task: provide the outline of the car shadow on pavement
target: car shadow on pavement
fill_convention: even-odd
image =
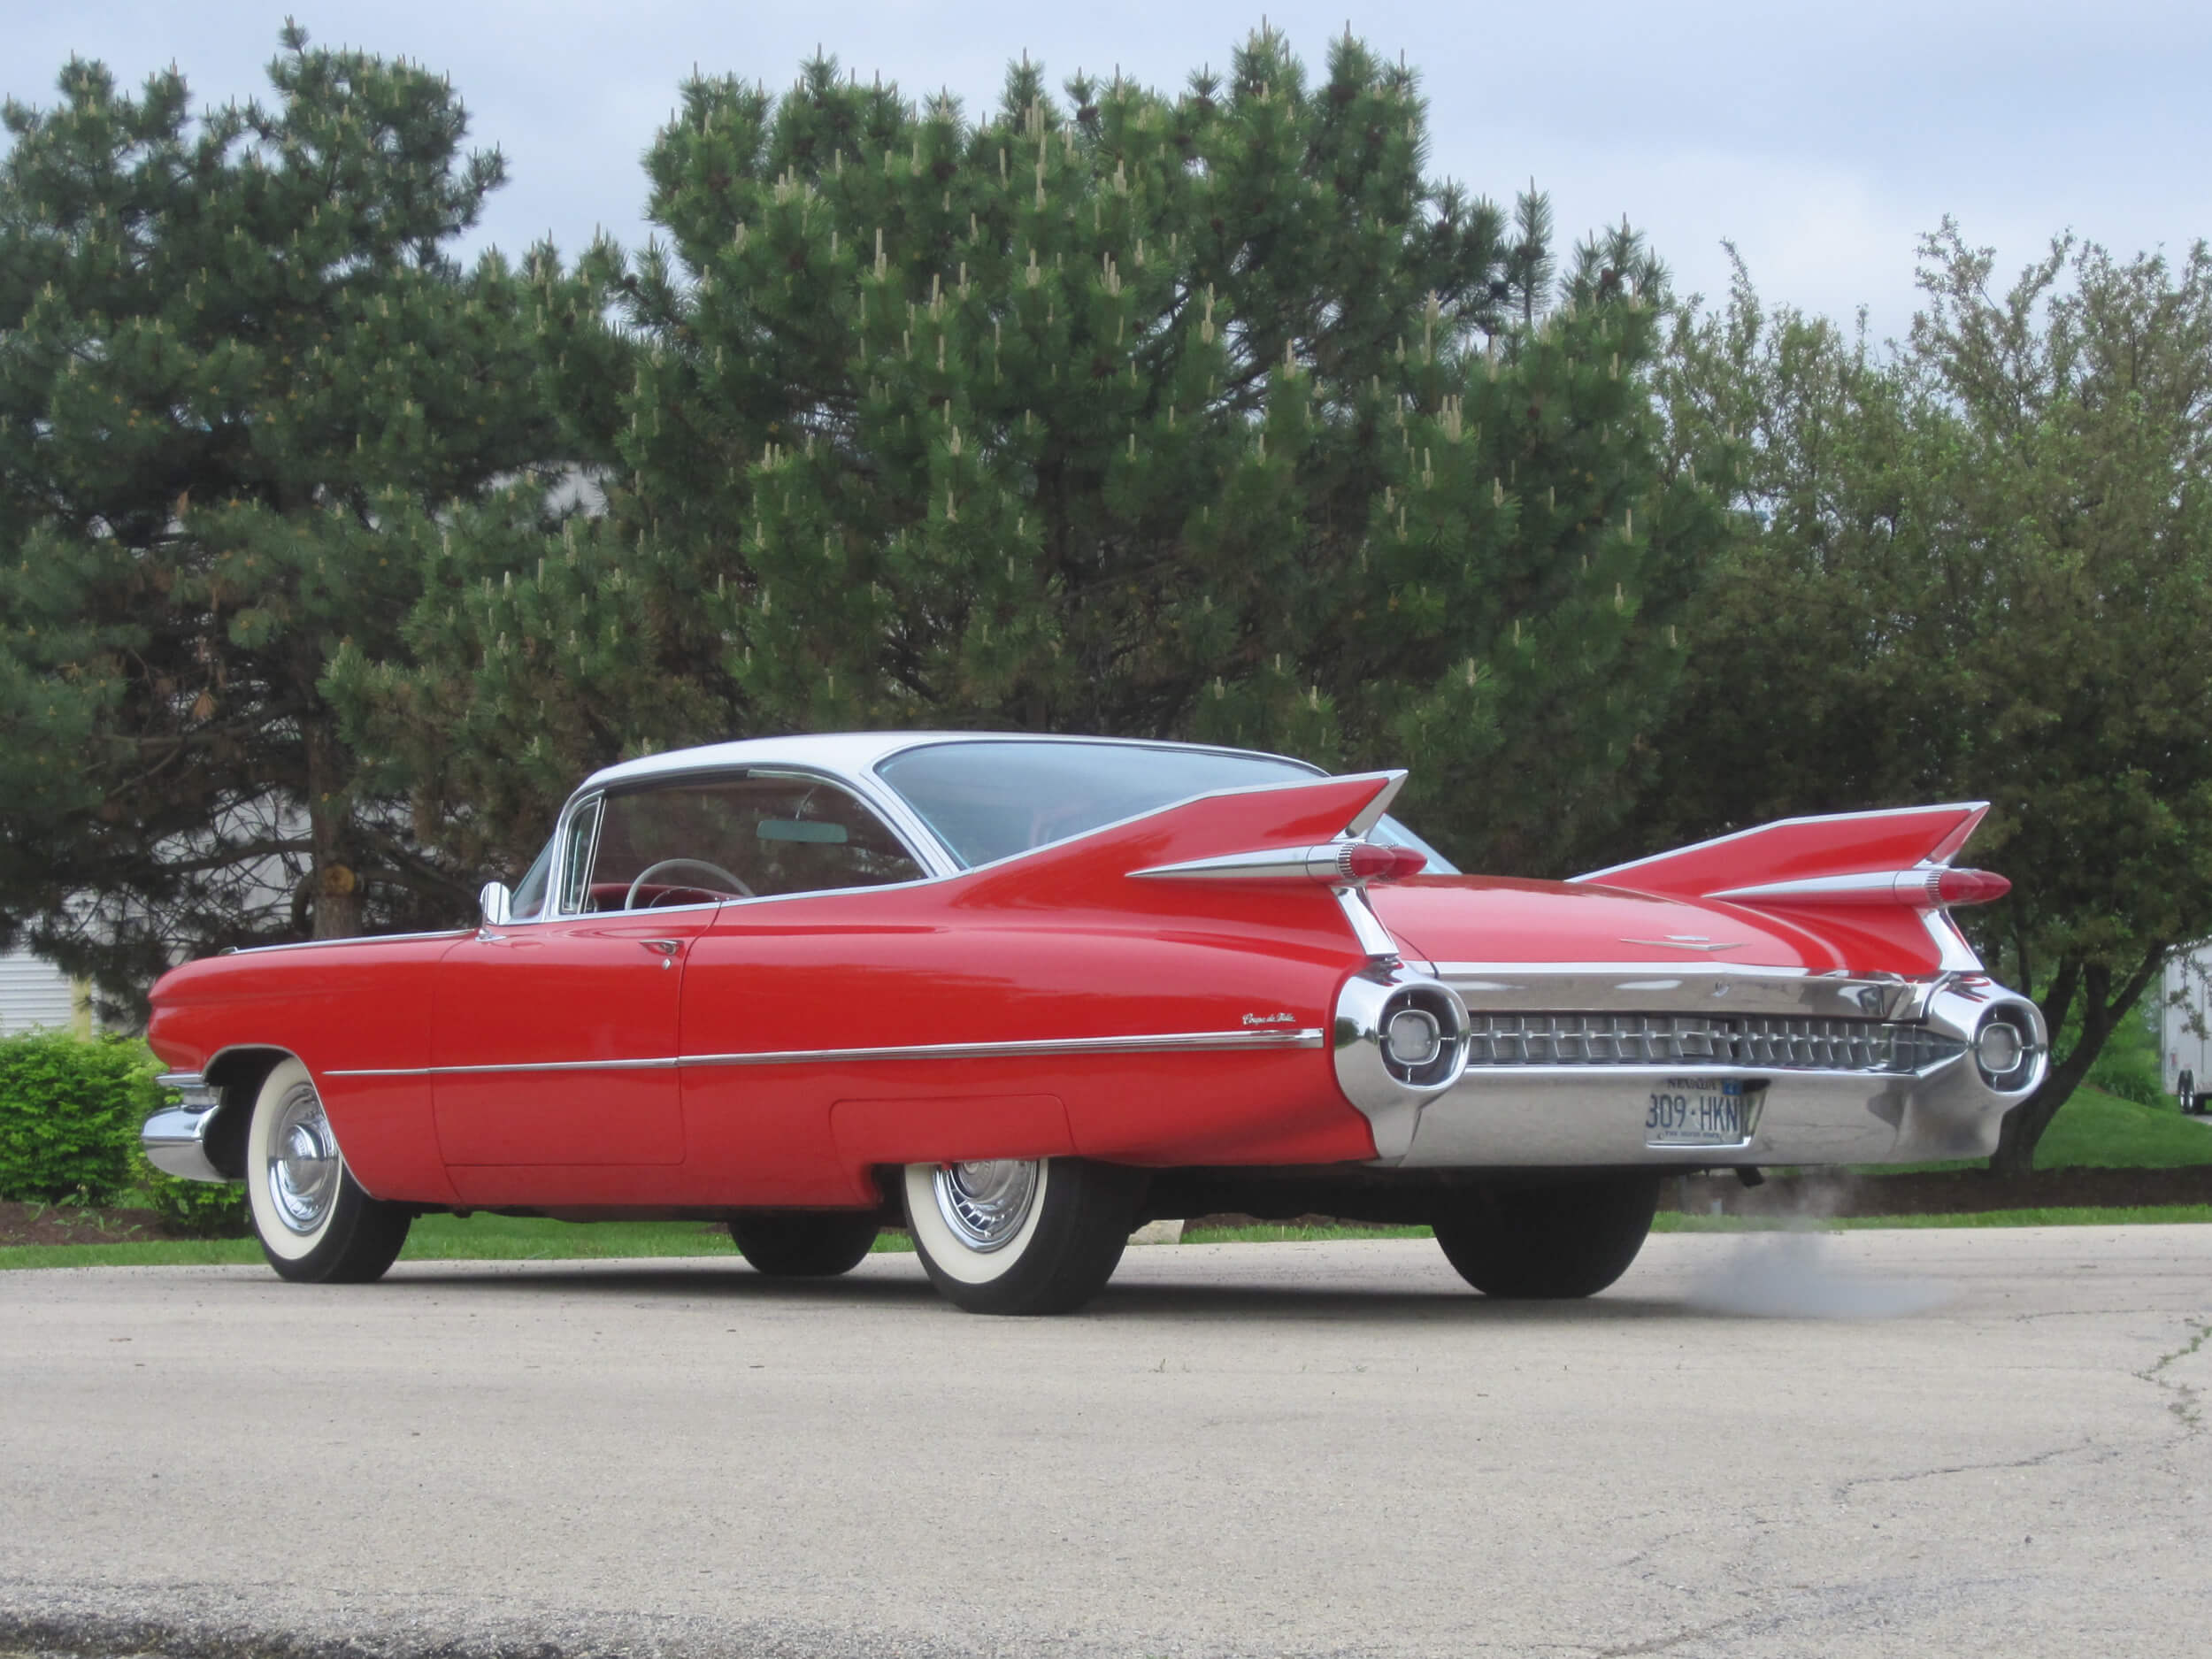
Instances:
[[[1354,1290],[1318,1284],[1164,1284],[1118,1282],[1072,1318],[1148,1321],[1156,1319],[1363,1321],[1388,1323],[1594,1324],[1697,1314],[1681,1302],[1611,1294],[1578,1302],[1502,1301],[1447,1286],[1431,1290]],[[553,1265],[417,1262],[382,1281],[385,1292],[481,1290],[510,1295],[616,1296],[657,1295],[693,1302],[707,1297],[734,1302],[833,1309],[933,1308],[963,1318],[921,1276],[872,1274],[810,1281],[766,1278],[738,1263],[712,1260],[691,1266],[565,1263]]]

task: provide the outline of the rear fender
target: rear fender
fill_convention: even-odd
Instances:
[[[1739,905],[1805,926],[1856,954],[1900,957],[1921,971],[1980,972],[1983,965],[1935,894],[1933,879],[1947,870],[1989,810],[1988,803],[1968,803],[1785,819],[1571,879],[1580,882],[1660,895]]]

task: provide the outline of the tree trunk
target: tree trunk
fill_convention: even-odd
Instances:
[[[2095,1049],[2085,1041],[2078,1042],[2063,1061],[2055,1064],[2037,1090],[2007,1114],[2001,1125],[1997,1148],[1987,1167],[1995,1175],[2025,1174],[2032,1169],[2035,1149],[2055,1114],[2074,1092],[2094,1060]]]
[[[2008,1112],[2001,1124],[1998,1146],[1987,1169],[1995,1175],[2023,1175],[2032,1170],[2035,1149],[2056,1113],[2079,1086],[2122,1018],[2128,1014],[2163,962],[2168,948],[2162,943],[2154,945],[2116,990],[2110,967],[2062,959],[2051,992],[2040,1005],[2055,1044],[2079,990],[2080,1002],[2079,1035],[2070,1051],[2055,1060],[2043,1083],[2026,1100]]]
[[[362,932],[363,895],[351,843],[350,799],[345,753],[329,718],[309,715],[303,721],[313,862],[313,938],[325,939],[356,937]]]

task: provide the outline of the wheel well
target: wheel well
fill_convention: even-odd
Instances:
[[[204,1133],[203,1142],[210,1164],[231,1179],[244,1179],[247,1137],[254,1101],[262,1082],[278,1064],[293,1057],[288,1051],[272,1048],[237,1048],[225,1051],[206,1066],[204,1080],[219,1090],[222,1102]]]

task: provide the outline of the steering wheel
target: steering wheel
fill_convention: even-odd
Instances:
[[[657,873],[680,867],[705,872],[726,885],[733,896],[749,897],[757,896],[746,883],[720,866],[705,860],[684,857],[675,857],[659,861],[645,867],[629,886],[623,904],[624,910],[639,908],[636,902],[640,890]],[[713,891],[710,888],[694,888],[699,891]],[[649,902],[645,908],[653,908]]]

